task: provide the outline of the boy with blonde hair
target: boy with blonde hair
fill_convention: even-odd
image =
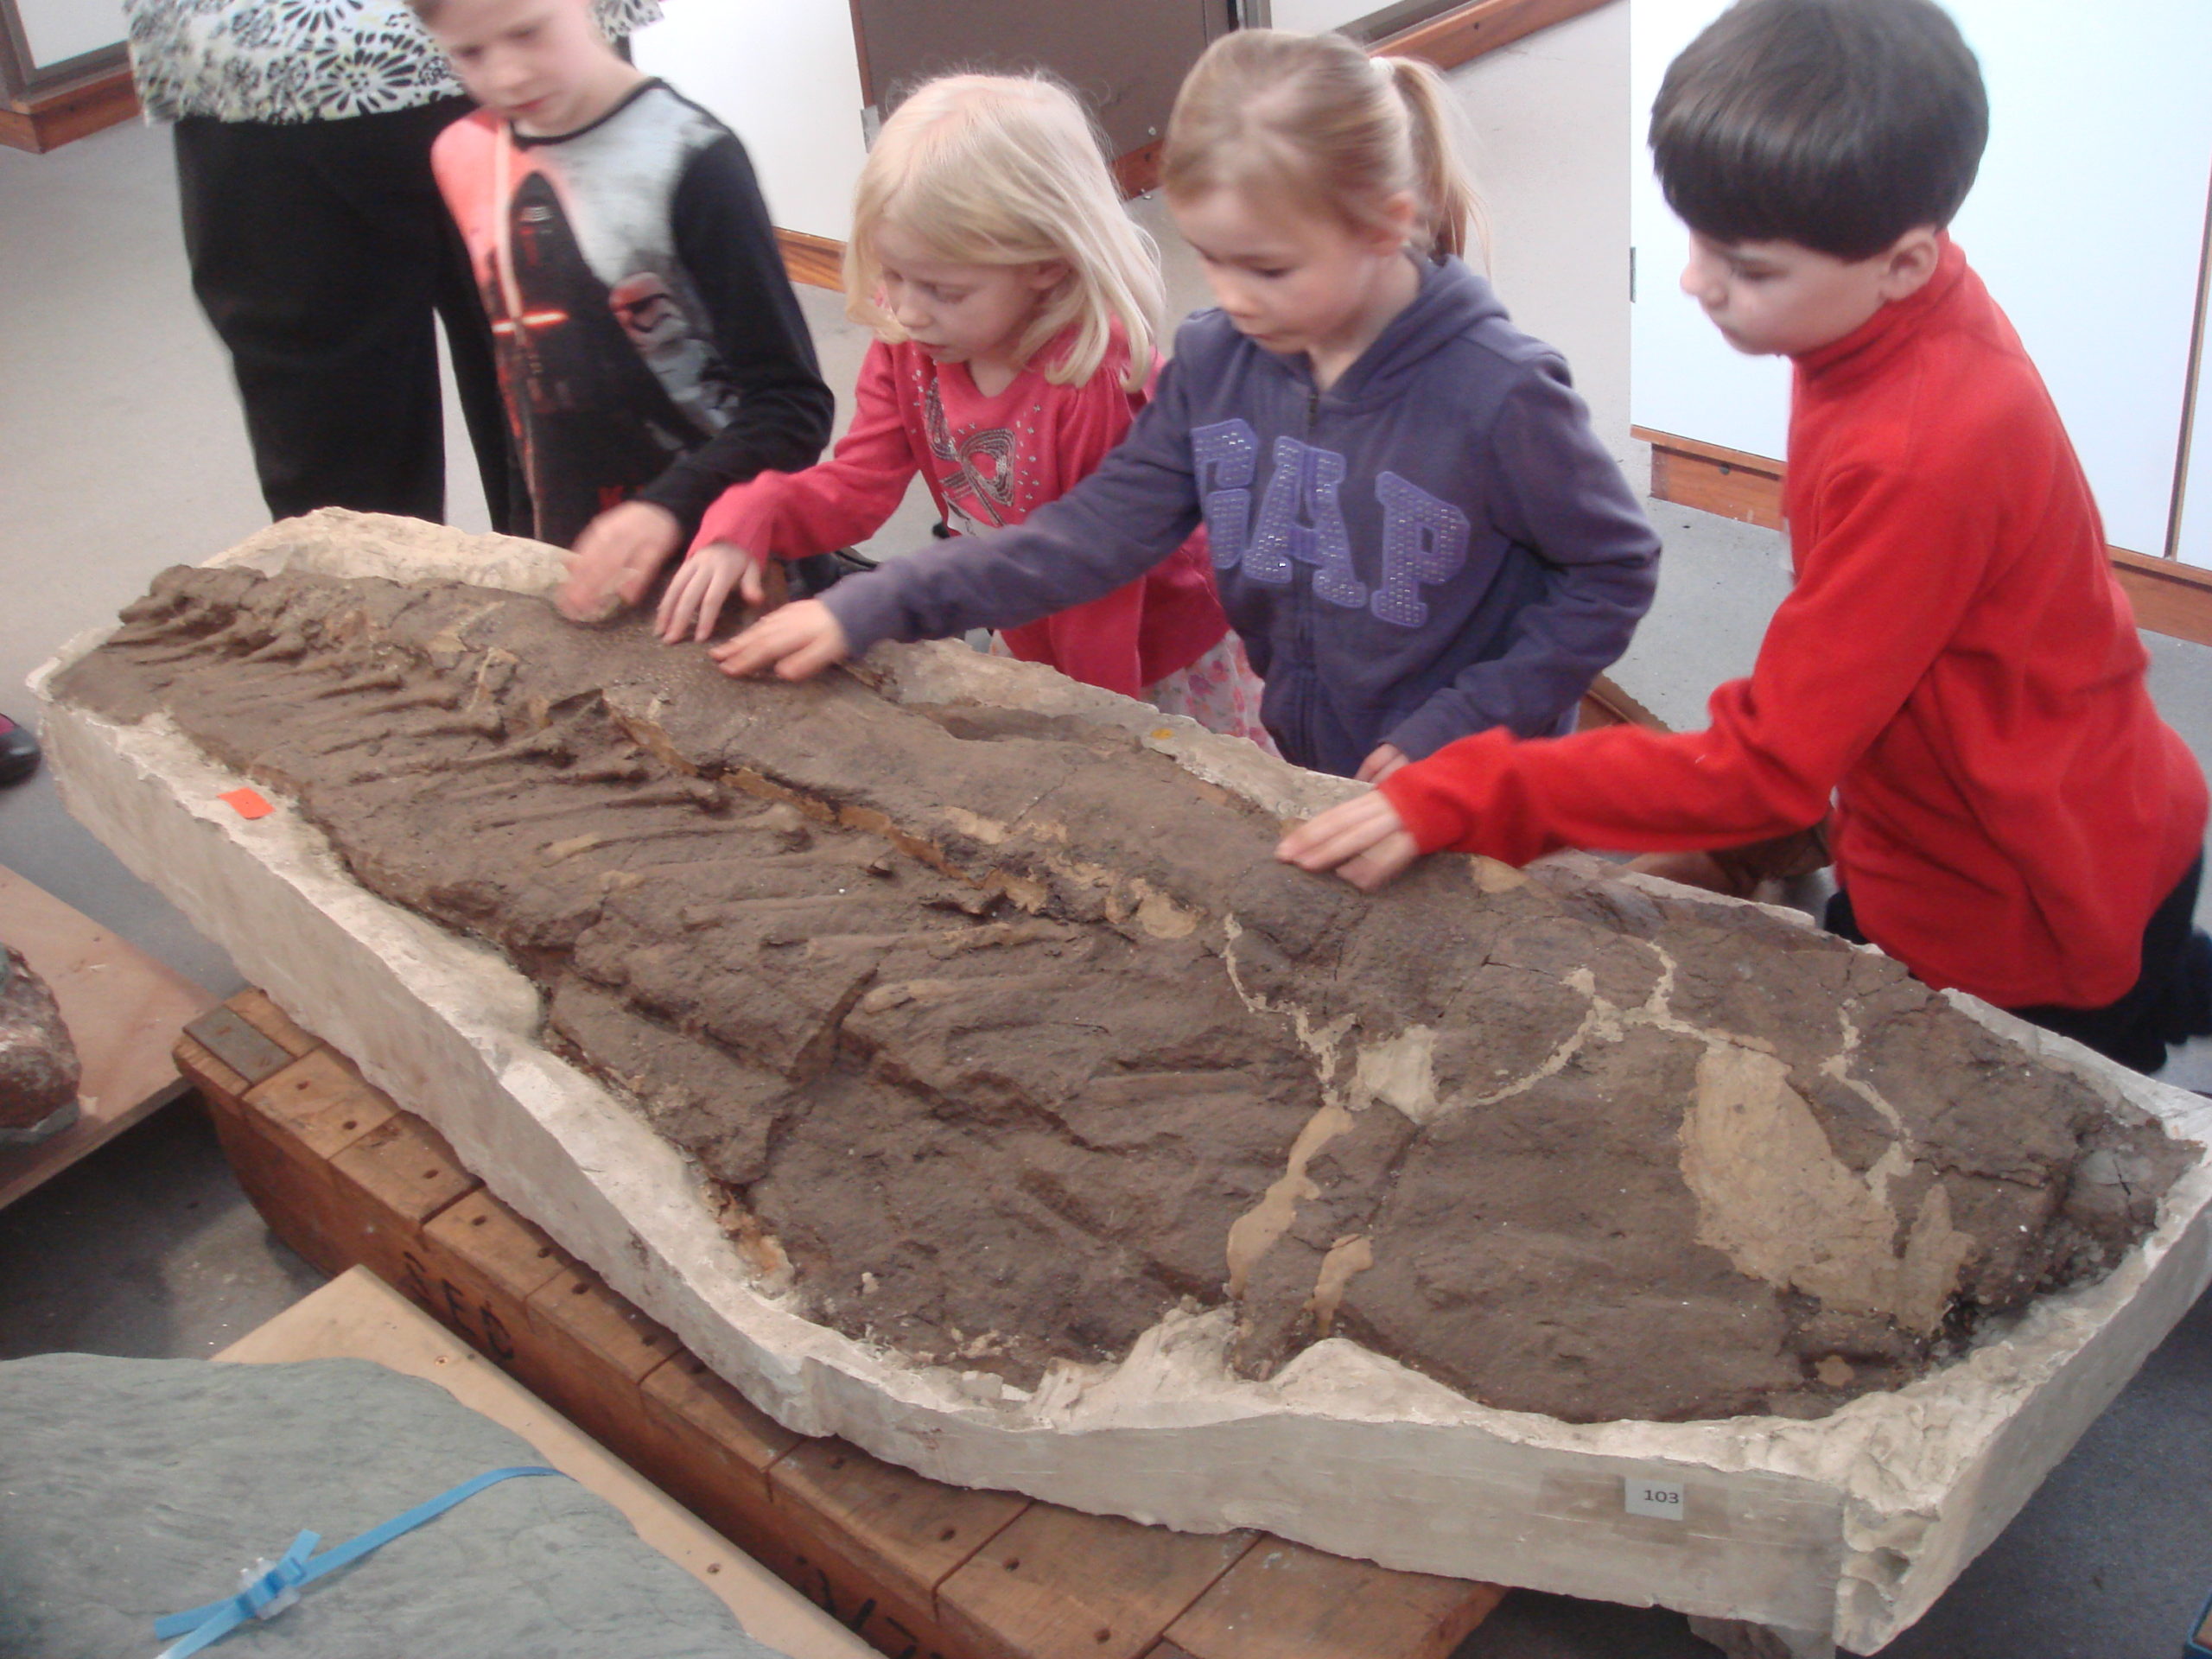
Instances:
[[[587,0],[409,0],[481,109],[442,132],[433,149],[433,169],[465,241],[492,326],[507,410],[527,488],[529,521],[512,527],[572,550],[583,588],[595,594],[659,563],[688,542],[706,507],[724,489],[763,470],[809,465],[828,437],[833,410],[743,146],[715,117],[625,61],[596,28]]]
[[[2131,609],[2110,574],[2098,511],[2053,404],[2017,336],[1944,230],[1973,182],[1986,133],[1986,102],[1976,62],[1948,16],[1928,0],[1740,0],[1674,62],[1655,106],[1650,139],[1667,199],[1693,232],[1684,285],[1738,350],[1789,355],[1796,370],[1785,500],[1797,582],[1772,620],[1751,676],[1715,692],[1706,731],[1672,734],[1626,727],[1534,743],[1495,730],[1465,739],[1290,834],[1281,855],[1372,889],[1427,851],[1457,849],[1521,863],[1567,845],[1668,852],[1729,848],[1805,829],[1829,812],[1839,892],[1827,913],[1832,930],[1878,944],[1935,987],[1958,987],[2146,1071],[2159,1068],[2170,1046],[2212,1031],[2212,942],[2192,926],[2208,806],[2201,769],[2152,706]]]

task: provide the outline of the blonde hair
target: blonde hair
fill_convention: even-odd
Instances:
[[[1201,57],[1183,84],[1171,116],[1163,155],[1162,185],[1171,197],[1187,199],[1224,188],[1287,195],[1319,206],[1356,228],[1387,225],[1384,203],[1402,191],[1413,197],[1419,215],[1414,243],[1424,253],[1462,255],[1479,232],[1480,204],[1455,145],[1448,87],[1434,67],[1415,59],[1373,58],[1341,34],[1307,35],[1251,28],[1224,35]]]
[[[1128,391],[1141,390],[1150,374],[1164,299],[1155,248],[1124,211],[1093,130],[1072,95],[1044,78],[964,74],[928,81],[905,100],[885,123],[864,164],[855,191],[853,230],[843,256],[848,315],[889,341],[905,335],[877,298],[882,275],[874,235],[887,221],[918,239],[937,257],[960,264],[1005,265],[1065,261],[1069,275],[1045,295],[1015,353],[1023,363],[1071,326],[1077,331],[1070,351],[1045,370],[1053,384],[1080,384],[1099,370],[1118,322],[1128,345]]]

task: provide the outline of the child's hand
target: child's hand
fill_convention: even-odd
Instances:
[[[792,681],[808,678],[846,658],[850,647],[843,629],[830,609],[817,600],[802,600],[782,607],[722,645],[711,649],[710,654],[723,672],[735,677],[753,676],[773,667],[779,677]]]
[[[1372,791],[1330,809],[1285,836],[1275,850],[1278,858],[1315,874],[1332,870],[1362,891],[1374,892],[1408,868],[1420,855],[1419,848],[1389,798],[1378,791]]]
[[[747,604],[757,609],[765,604],[766,595],[760,562],[740,548],[724,541],[696,550],[679,569],[663,596],[657,617],[657,632],[664,644],[681,644],[688,634],[698,643],[709,639],[731,589],[735,588]]]
[[[1408,757],[1394,745],[1386,742],[1378,746],[1363,762],[1354,776],[1358,782],[1378,783],[1393,772],[1408,763]]]
[[[658,569],[682,544],[682,528],[672,512],[652,503],[632,499],[597,515],[579,536],[568,559],[566,579],[556,595],[556,606],[572,620],[595,621],[641,599]]]

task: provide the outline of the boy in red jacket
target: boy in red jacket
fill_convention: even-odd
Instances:
[[[2212,941],[2190,924],[2202,870],[2208,793],[2195,759],[2153,709],[2129,605],[2110,575],[2100,517],[2055,408],[2019,340],[1944,229],[1973,182],[1986,133],[1986,102],[1976,61],[1946,14],[1927,0],[1739,0],[1674,62],[1655,106],[1650,140],[1667,200],[1693,231],[1683,284],[1738,350],[1789,355],[1796,365],[1785,499],[1797,584],[1771,620],[1751,676],[1715,691],[1706,731],[1669,734],[1628,726],[1531,742],[1497,729],[1463,739],[1290,834],[1280,855],[1373,889],[1427,851],[1452,849],[1520,863],[1567,845],[1674,852],[1734,847],[1802,830],[1828,814],[1839,890],[1827,917],[1834,931],[1877,944],[1934,987],[1958,987],[2145,1071],[2162,1065],[2168,1046],[2212,1031]]]

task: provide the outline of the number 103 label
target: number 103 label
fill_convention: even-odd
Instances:
[[[1624,1483],[1624,1509],[1627,1513],[1680,1522],[1684,1517],[1684,1489],[1681,1484],[1628,1478]]]

